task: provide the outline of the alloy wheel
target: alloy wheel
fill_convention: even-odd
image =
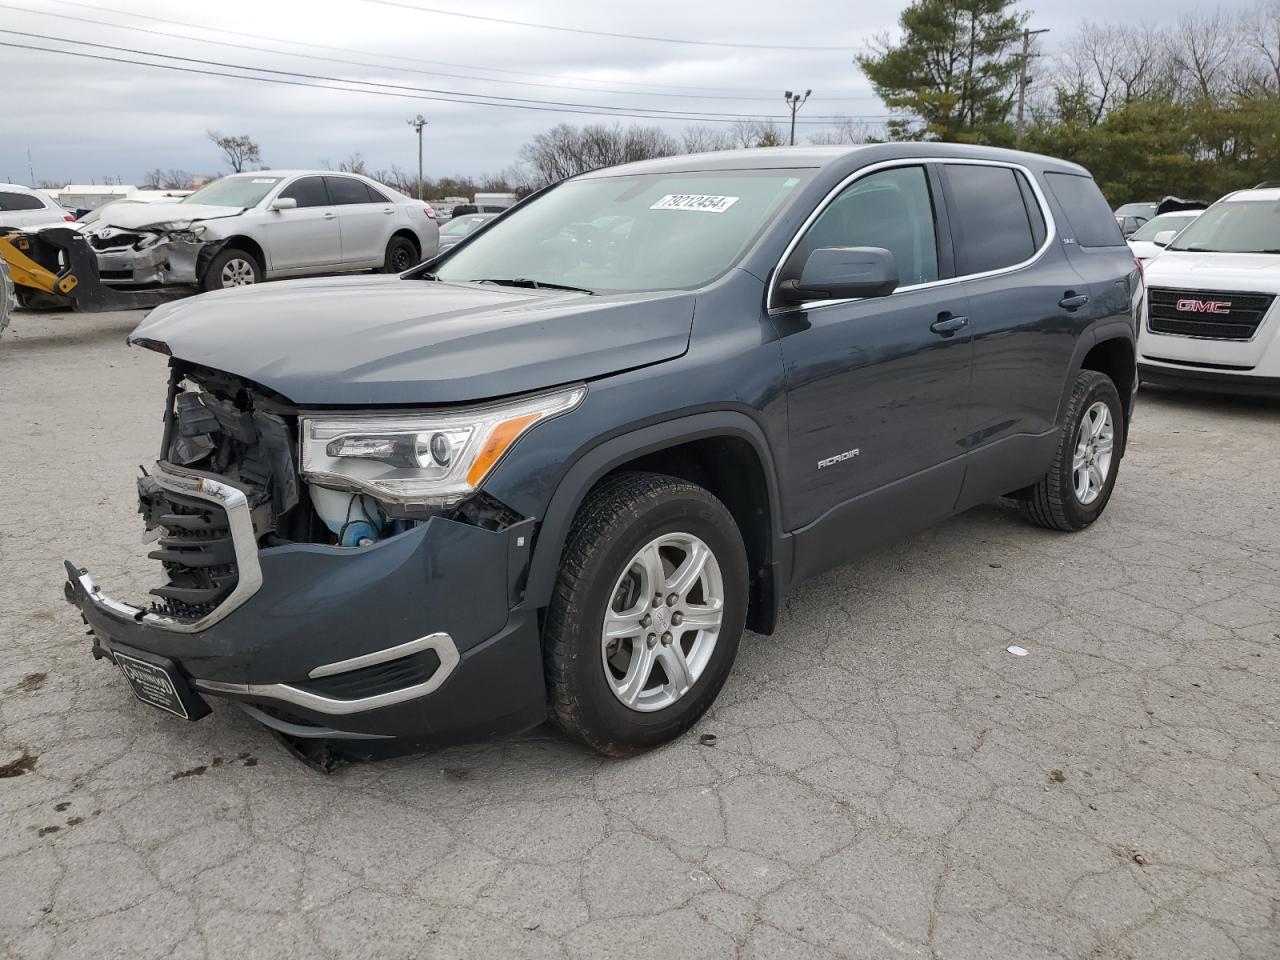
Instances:
[[[659,536],[640,549],[629,561],[613,588],[601,632],[602,666],[611,691],[627,708],[642,712],[654,712],[673,705],[694,686],[712,658],[724,615],[725,591],[720,566],[711,548],[693,534],[677,532]]]
[[[1073,484],[1075,497],[1083,505],[1088,506],[1098,499],[1105,487],[1111,468],[1114,439],[1114,424],[1110,408],[1104,401],[1096,401],[1085,412],[1078,430],[1073,458]]]

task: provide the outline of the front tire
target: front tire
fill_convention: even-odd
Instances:
[[[627,756],[655,747],[682,734],[705,713],[723,686],[734,661],[744,627],[748,596],[748,564],[741,534],[730,512],[707,490],[679,479],[651,473],[624,473],[608,479],[593,491],[579,512],[567,541],[545,631],[545,664],[552,718],[567,735],[608,756]]]
[[[1042,479],[1022,493],[1018,506],[1026,519],[1045,528],[1071,532],[1086,528],[1100,516],[1110,499],[1118,472],[1124,441],[1123,409],[1118,390],[1110,378],[1098,371],[1082,370],[1077,377],[1068,406],[1063,428],[1051,467]]]
[[[204,290],[208,291],[252,285],[262,282],[262,267],[256,258],[248,252],[235,248],[224,248],[213,258],[203,276],[202,283]]]

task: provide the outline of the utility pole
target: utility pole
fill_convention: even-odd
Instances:
[[[1018,93],[1016,119],[1016,135],[1018,142],[1022,141],[1025,131],[1025,104],[1026,92],[1029,82],[1029,61],[1033,55],[1030,48],[1032,36],[1049,32],[1048,28],[1032,30],[1024,28],[1022,32],[1022,49],[1021,53],[1018,80]]]
[[[420,112],[416,117],[406,122],[415,129],[418,140],[418,195],[417,199],[420,201],[424,200],[423,191],[423,128],[428,124]]]
[[[803,96],[788,90],[784,92],[784,102],[786,102],[790,110],[790,131],[789,144],[795,146],[795,132],[796,114],[808,99],[812,91],[810,90],[805,90]]]

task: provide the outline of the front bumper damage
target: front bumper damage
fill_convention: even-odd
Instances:
[[[129,232],[107,230],[90,236],[90,243],[97,257],[100,278],[105,285],[195,285],[199,280],[202,266],[216,253],[211,244],[196,239],[149,231]]]
[[[535,521],[525,520],[496,531],[440,515],[369,546],[356,548],[303,542],[259,547],[247,493],[224,478],[160,461],[150,476],[167,495],[225,512],[232,547],[235,585],[215,607],[197,618],[174,616],[164,603],[148,609],[107,596],[84,569],[68,561],[65,594],[91,629],[94,655],[122,665],[140,660],[168,668],[190,720],[207,713],[207,697],[233,701],[293,745],[322,742],[348,756],[372,756],[487,738],[529,728],[546,717],[537,619],[519,606]],[[394,741],[395,750],[373,749]]]

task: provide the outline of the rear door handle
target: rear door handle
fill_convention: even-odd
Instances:
[[[930,326],[931,331],[944,337],[950,337],[957,331],[965,327],[969,322],[967,317],[954,315],[949,312],[942,312]]]
[[[1086,305],[1089,301],[1089,296],[1082,294],[1076,294],[1074,291],[1068,290],[1065,297],[1058,302],[1060,307],[1069,311],[1074,311]]]
[[[390,215],[394,213],[394,209],[389,207],[388,208],[384,208],[383,213],[387,215]]]

